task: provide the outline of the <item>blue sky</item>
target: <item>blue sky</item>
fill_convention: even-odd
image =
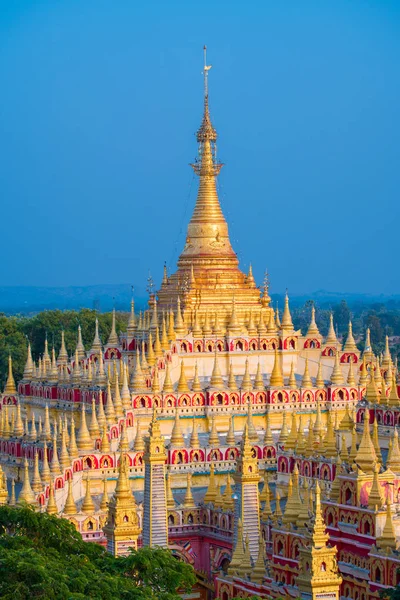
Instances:
[[[71,285],[123,283],[144,287],[149,270],[159,283],[164,259],[172,270],[184,242],[186,225],[195,201],[197,183],[188,164],[196,156],[195,132],[200,122],[202,106],[202,45],[208,45],[211,116],[219,134],[218,157],[226,164],[219,179],[221,203],[230,225],[231,239],[245,271],[251,262],[259,284],[268,267],[272,292],[311,293],[316,290],[376,293],[400,293],[398,258],[400,103],[400,3],[395,1],[289,0],[175,2],[116,0],[68,0],[2,2],[0,25],[0,182],[3,255],[0,264],[1,285]]]

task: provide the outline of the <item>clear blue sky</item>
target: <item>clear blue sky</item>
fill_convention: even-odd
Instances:
[[[196,156],[195,132],[200,122],[202,106],[202,47],[205,42],[209,48],[211,116],[219,134],[219,158],[226,164],[219,179],[221,203],[230,225],[231,238],[244,270],[251,263],[260,284],[266,267],[270,271],[271,292],[310,293],[318,289],[347,292],[400,293],[398,247],[400,168],[400,1],[292,0],[222,1],[43,0],[10,2],[2,1],[0,24],[0,175],[2,251],[0,278],[1,285],[79,285],[103,283],[133,283],[144,288],[149,269],[159,283],[164,259],[172,270],[184,242],[186,225],[195,201],[197,183],[188,164]]]

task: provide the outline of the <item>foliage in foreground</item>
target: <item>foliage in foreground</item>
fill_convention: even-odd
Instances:
[[[83,600],[90,597],[99,600],[177,600],[181,597],[175,592],[179,588],[190,591],[195,582],[194,572],[191,566],[177,560],[169,551],[159,548],[143,548],[133,552],[127,557],[114,558],[101,547],[93,543],[85,542],[70,522],[44,513],[37,513],[28,507],[15,508],[7,506],[0,506],[0,597],[4,600],[27,600],[31,598],[45,600]]]

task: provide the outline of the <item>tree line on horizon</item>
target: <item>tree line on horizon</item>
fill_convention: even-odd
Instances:
[[[36,362],[43,352],[46,337],[50,348],[54,347],[58,354],[61,342],[61,332],[64,331],[67,350],[71,356],[74,352],[77,340],[78,325],[81,326],[83,342],[88,350],[91,346],[95,331],[95,319],[99,320],[99,331],[102,342],[106,342],[111,331],[112,313],[101,313],[92,309],[84,308],[78,311],[72,310],[46,310],[32,316],[0,314],[0,384],[2,390],[7,377],[8,367],[8,356],[12,355],[15,381],[21,380],[27,355],[28,341],[31,345],[33,357]],[[316,311],[316,321],[322,335],[326,335],[329,325],[330,312],[333,313],[334,322],[339,338],[345,340],[350,318],[353,325],[353,332],[359,349],[363,349],[366,329],[370,327],[372,347],[376,354],[384,350],[386,336],[400,336],[400,307],[384,303],[366,304],[358,304],[351,307],[343,300],[329,308],[322,307],[308,300],[304,305],[290,307],[294,326],[305,334],[309,325],[312,305],[314,304]],[[116,327],[118,333],[126,330],[129,314],[125,312],[116,312]],[[400,343],[394,343],[391,348],[394,357],[400,355]]]

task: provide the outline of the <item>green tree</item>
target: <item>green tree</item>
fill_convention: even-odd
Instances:
[[[175,559],[170,552],[160,548],[151,549],[147,548],[139,549],[127,557],[115,558],[98,545],[84,541],[70,522],[44,513],[37,513],[28,507],[15,508],[7,506],[0,506],[0,597],[4,600],[27,600],[33,598],[44,600],[83,600],[90,597],[99,600],[179,600],[178,587],[189,592],[196,580],[192,567]]]

